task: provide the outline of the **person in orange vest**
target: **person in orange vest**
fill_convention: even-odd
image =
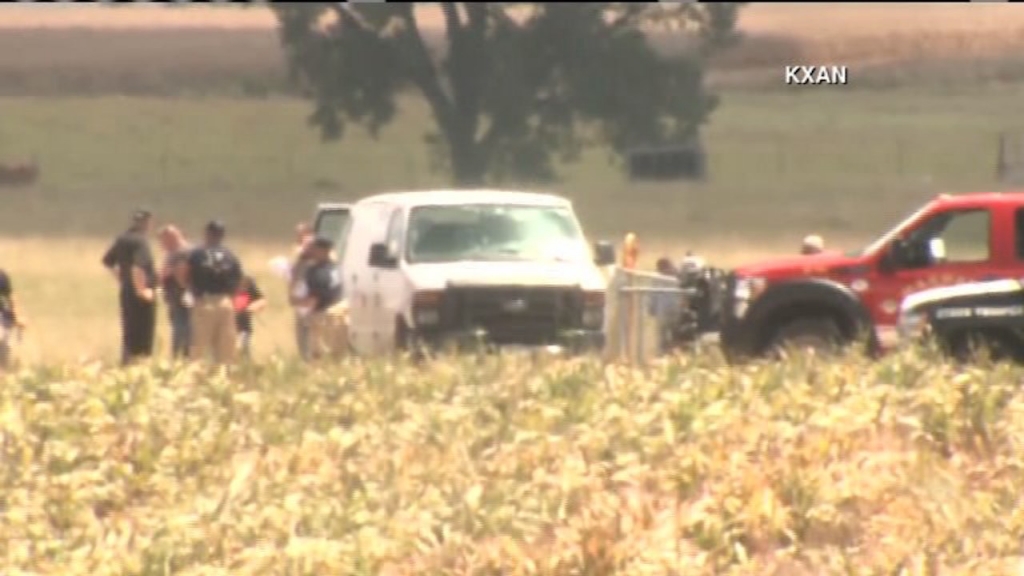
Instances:
[[[238,334],[238,343],[241,356],[247,359],[251,358],[251,343],[254,330],[253,321],[253,315],[265,308],[267,301],[252,277],[245,275],[234,297],[233,301],[236,317],[236,330]]]

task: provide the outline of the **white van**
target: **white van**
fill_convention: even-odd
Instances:
[[[594,349],[602,348],[606,281],[598,266],[612,265],[616,257],[611,243],[598,242],[592,254],[569,200],[549,194],[488,190],[447,190],[380,194],[349,204],[323,204],[318,207],[314,231],[335,241],[350,312],[350,339],[355,352],[369,355],[426,345],[433,347],[450,342],[483,341],[494,345],[553,346]]]

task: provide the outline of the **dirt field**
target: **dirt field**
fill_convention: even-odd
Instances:
[[[0,93],[16,95],[119,92],[152,94],[231,93],[251,96],[287,89],[272,14],[264,8],[135,6],[107,7],[9,5],[0,9],[0,76],[5,77]],[[762,89],[779,86],[780,67],[786,64],[845,64],[852,67],[855,80],[862,86],[878,86],[964,82],[1007,81],[1024,77],[1024,12],[1009,4],[895,4],[822,5],[770,4],[748,6],[741,15],[740,30],[746,35],[743,44],[718,57],[710,79],[716,86]],[[440,32],[436,12],[427,6],[421,13],[428,40]],[[654,42],[668,51],[678,50],[679,37],[655,36]],[[79,49],[88,40],[89,50]]]

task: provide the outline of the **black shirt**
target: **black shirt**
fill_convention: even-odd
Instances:
[[[12,303],[13,289],[11,281],[9,277],[5,271],[0,270],[0,322],[6,323],[10,323],[14,321],[14,312]]]
[[[197,297],[208,295],[233,295],[240,283],[243,275],[240,262],[231,251],[222,246],[196,248],[190,253],[188,259],[193,294]]]
[[[312,310],[319,312],[323,311],[338,303],[342,296],[342,286],[340,273],[335,262],[330,261],[313,264],[307,271],[305,278],[309,295],[316,298],[316,304]]]
[[[168,271],[168,275],[163,280],[162,284],[165,300],[168,306],[179,308],[184,307],[183,299],[186,288],[179,283],[175,276],[175,268],[183,262],[187,262],[190,252],[184,249],[169,253],[166,258],[165,265]]]
[[[109,269],[117,265],[121,290],[123,294],[134,294],[134,289],[132,277],[132,269],[137,266],[144,271],[146,288],[154,288],[156,284],[156,273],[149,245],[144,235],[136,230],[130,230],[117,237],[102,259],[103,265]]]
[[[245,310],[236,313],[236,328],[238,332],[246,332],[253,333],[252,313]],[[248,300],[247,305],[265,298],[252,278],[247,277],[245,280],[245,288],[242,292],[247,296]]]

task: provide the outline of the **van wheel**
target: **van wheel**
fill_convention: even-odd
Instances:
[[[424,347],[416,336],[415,331],[408,327],[403,317],[396,317],[395,340],[395,347],[401,353],[405,353],[409,354],[414,362],[419,363],[426,359],[426,355]]]
[[[768,348],[771,356],[780,359],[784,359],[799,351],[808,352],[817,355],[830,355],[836,353],[843,343],[842,335],[835,322],[826,318],[803,318],[788,322],[775,333]]]

